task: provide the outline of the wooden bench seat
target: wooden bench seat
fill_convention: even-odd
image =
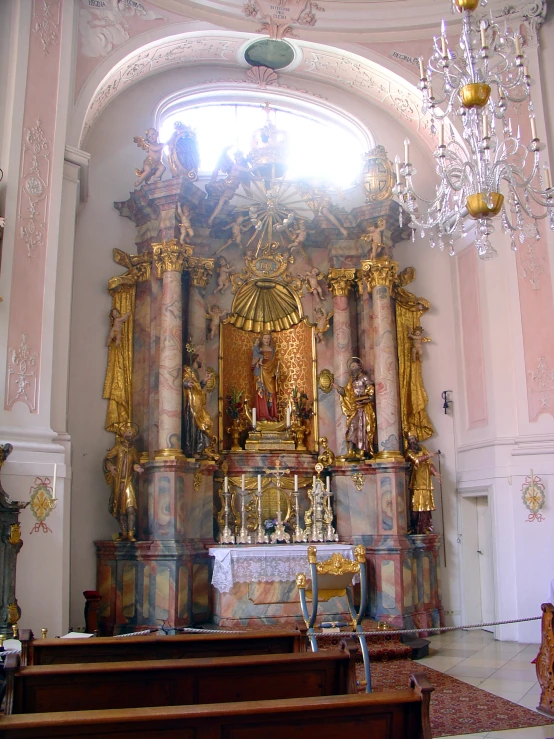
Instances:
[[[429,716],[429,700],[432,689],[424,675],[414,675],[411,689],[355,695],[259,701],[192,706],[88,711],[11,716],[0,718],[0,739],[39,739],[97,737],[104,739],[333,739],[349,736],[358,739],[431,739]]]
[[[196,704],[344,694],[356,692],[355,662],[356,646],[352,645],[336,651],[279,655],[258,655],[178,660],[161,660],[61,665],[37,665],[18,668],[17,655],[8,655],[6,659],[6,714],[77,710]]]
[[[304,652],[306,648],[305,628],[304,630],[262,630],[240,635],[222,633],[159,635],[118,638],[108,637],[94,637],[87,639],[46,639],[34,640],[30,630],[21,630],[22,651],[21,660],[22,665],[32,665],[147,660],[258,654],[279,654]]]

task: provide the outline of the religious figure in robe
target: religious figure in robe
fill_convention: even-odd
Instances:
[[[216,457],[215,446],[216,439],[213,433],[213,422],[206,408],[207,398],[205,389],[207,380],[199,380],[198,371],[202,366],[199,355],[192,353],[190,360],[190,365],[183,366],[183,393],[184,405],[183,422],[184,426],[183,433],[183,450],[187,457],[201,456],[212,458]]]
[[[116,441],[113,447],[107,453],[104,459],[104,474],[106,482],[111,488],[109,507],[110,513],[119,521],[121,532],[118,539],[122,541],[136,541],[136,522],[137,500],[135,482],[135,473],[141,473],[145,470],[140,464],[140,455],[133,443],[138,433],[138,426],[133,423],[121,423],[116,432]]]
[[[277,394],[277,383],[279,371],[279,366],[276,356],[275,347],[270,333],[264,333],[260,339],[253,346],[252,366],[255,384],[255,404],[257,421],[278,421]]]
[[[342,411],[346,417],[347,421],[346,440],[348,448],[346,459],[353,460],[361,459],[373,456],[373,444],[376,428],[376,418],[373,405],[375,392],[373,384],[363,368],[361,362],[357,357],[353,357],[348,364],[351,375],[346,385],[342,387],[335,383],[332,384],[339,394]]]
[[[440,481],[440,475],[431,460],[438,453],[430,453],[420,444],[416,435],[412,433],[407,435],[408,445],[405,458],[412,464],[409,485],[411,496],[412,525],[413,533],[420,534],[433,532],[432,521],[432,512],[435,508],[432,477]]]

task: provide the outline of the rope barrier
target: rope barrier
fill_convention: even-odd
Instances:
[[[532,617],[467,625],[460,626],[438,627],[431,627],[415,629],[381,629],[372,631],[352,632],[354,634],[362,634],[365,636],[374,636],[410,634],[417,634],[421,633],[430,634],[434,634],[452,631],[461,630],[478,629],[490,626],[502,625],[540,620],[541,616]],[[180,627],[177,631],[181,632],[203,634],[211,634],[215,633],[224,634],[250,634],[255,633],[259,630],[253,629],[245,630],[211,629],[196,629],[192,627]],[[324,632],[313,633],[316,638],[330,636]]]
[[[150,629],[146,630],[143,630],[130,633],[120,634],[121,635],[116,635],[112,638],[125,638],[137,636],[141,636],[148,635],[153,633],[157,633],[157,629]]]

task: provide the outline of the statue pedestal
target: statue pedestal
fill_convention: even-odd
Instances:
[[[245,451],[295,451],[296,446],[294,438],[289,430],[257,430],[249,432],[245,445]]]

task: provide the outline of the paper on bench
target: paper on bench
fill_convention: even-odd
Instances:
[[[77,638],[75,639],[83,638],[89,638],[94,636],[95,635],[91,633],[75,632],[70,632],[59,638],[66,639]]]

